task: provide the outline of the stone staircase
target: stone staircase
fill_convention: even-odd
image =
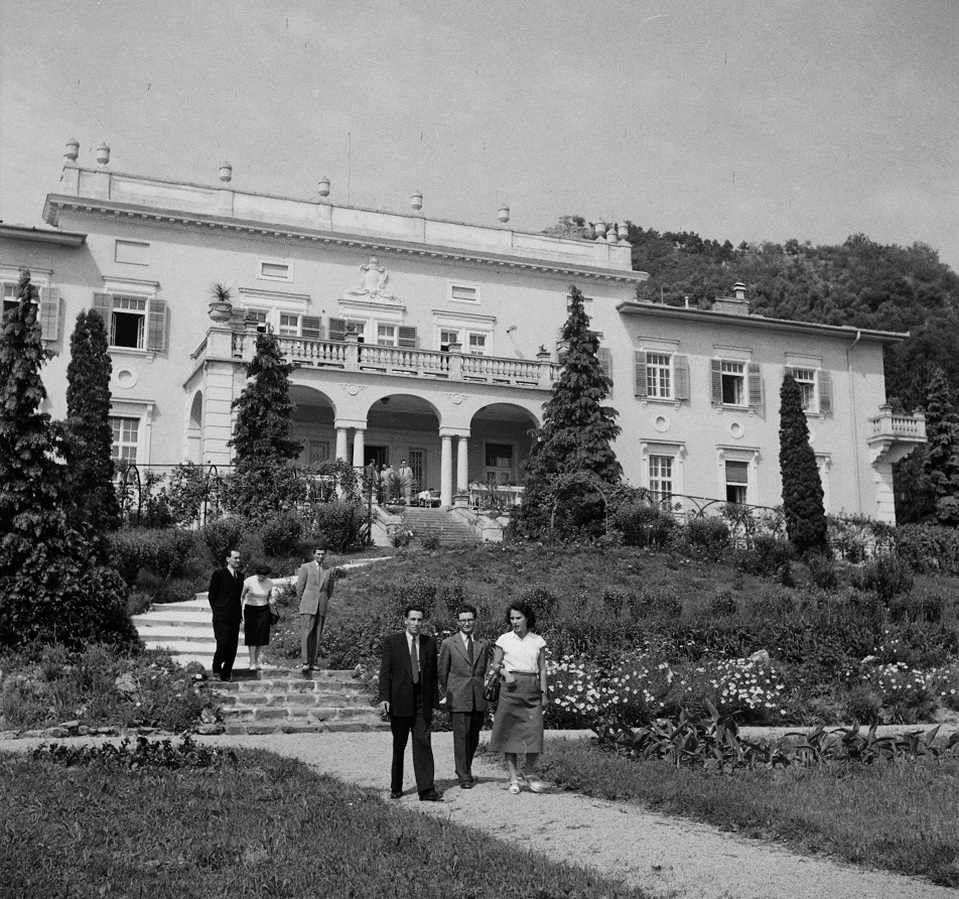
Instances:
[[[209,687],[220,697],[220,716],[226,734],[315,733],[330,731],[369,731],[388,727],[371,704],[364,684],[353,677],[351,671],[317,671],[304,674],[298,669],[267,665],[259,671],[250,670],[242,632],[231,683],[208,680]],[[146,648],[165,650],[180,666],[195,662],[202,666],[208,678],[215,648],[210,608],[205,593],[190,601],[155,606],[152,611],[132,617]]]
[[[436,535],[441,545],[446,546],[480,542],[472,528],[461,519],[444,510],[432,508],[407,507],[400,513],[404,523],[414,534],[417,541],[430,534]]]

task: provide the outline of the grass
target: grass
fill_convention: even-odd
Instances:
[[[590,747],[584,740],[550,741],[544,761],[544,773],[568,788],[608,800],[635,802],[666,814],[688,817],[750,836],[786,841],[792,848],[834,855],[857,864],[930,879],[944,886],[959,887],[959,835],[955,826],[959,795],[959,758],[951,757],[937,764],[929,761],[868,766],[854,763],[836,763],[818,767],[737,773],[732,776],[721,776],[653,761],[631,761]]]
[[[52,761],[0,755],[0,832],[0,881],[5,899],[80,896],[150,897],[154,899],[276,897],[389,897],[417,899],[547,899],[573,897],[640,899],[643,895],[581,869],[558,864],[443,820],[391,807],[371,793],[311,772],[305,764],[263,751],[236,752],[237,763],[198,769],[142,766],[136,770],[107,760],[66,768]]]

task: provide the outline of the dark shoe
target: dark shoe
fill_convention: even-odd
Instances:
[[[218,675],[220,682],[231,682],[232,678],[231,674],[226,674],[222,673]]]
[[[442,794],[434,789],[423,792],[419,795],[419,801],[434,802],[442,801]]]
[[[391,791],[389,797],[391,800],[395,800],[400,799],[403,795],[402,791]]]
[[[460,788],[466,790],[471,789],[475,786],[472,780],[466,780],[468,781],[463,781],[459,783]]]

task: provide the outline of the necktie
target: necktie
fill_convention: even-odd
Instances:
[[[468,659],[469,660],[471,667],[474,661],[473,646],[473,641],[471,636],[467,636],[467,653]]]
[[[417,645],[417,639],[415,636],[411,642],[411,649],[412,675],[413,683],[416,684],[419,682],[419,678],[420,672]]]

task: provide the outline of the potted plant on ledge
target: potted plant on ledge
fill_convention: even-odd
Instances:
[[[209,307],[208,315],[213,321],[220,322],[227,322],[232,318],[233,308],[231,301],[231,292],[229,288],[221,283],[215,283],[210,290],[210,294],[212,298]]]

